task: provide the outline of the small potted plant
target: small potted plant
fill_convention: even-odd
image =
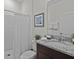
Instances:
[[[41,36],[39,35],[35,35],[35,39],[37,40],[41,39]]]

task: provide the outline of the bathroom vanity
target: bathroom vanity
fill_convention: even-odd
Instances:
[[[41,43],[40,42],[37,42],[37,59],[74,59],[74,56],[73,55],[74,53],[72,53],[72,51],[70,53],[67,53],[65,50],[56,49],[56,48],[54,48],[53,44],[51,46],[53,46],[53,47],[50,48],[50,47],[48,46],[49,44],[46,43],[46,44],[43,44],[44,42]],[[47,44],[47,45],[46,45]],[[69,52],[69,51],[68,51]]]

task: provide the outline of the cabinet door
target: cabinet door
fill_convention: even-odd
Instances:
[[[37,59],[53,59],[49,57],[49,56],[39,52],[38,53]]]

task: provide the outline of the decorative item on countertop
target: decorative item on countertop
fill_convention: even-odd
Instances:
[[[49,40],[51,40],[53,36],[51,35],[45,35],[45,37]]]
[[[74,45],[74,32],[73,34],[72,32],[71,37],[71,38]]]
[[[35,39],[37,40],[41,39],[41,36],[39,35],[35,35]]]
[[[45,36],[40,39],[42,40],[47,40],[46,34]]]

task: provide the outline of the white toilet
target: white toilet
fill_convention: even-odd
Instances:
[[[14,57],[13,50],[6,50],[8,51],[4,51],[4,59],[14,59]]]
[[[36,55],[36,53],[34,51],[30,50],[25,52],[20,56],[20,59],[35,59]]]

